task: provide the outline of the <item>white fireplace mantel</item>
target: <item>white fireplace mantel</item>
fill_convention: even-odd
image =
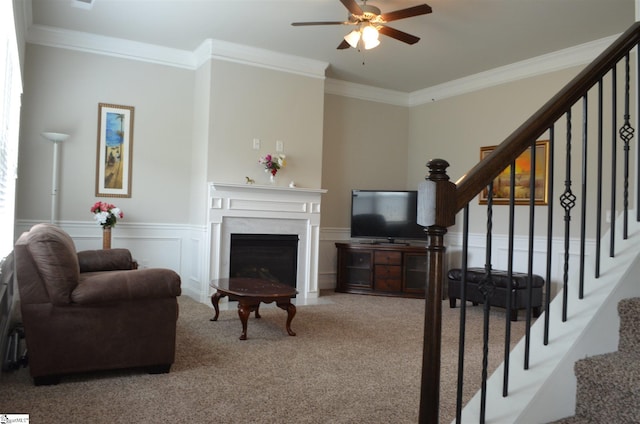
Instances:
[[[210,279],[225,278],[229,276],[230,243],[231,234],[297,234],[299,239],[298,246],[297,282],[298,298],[318,298],[318,260],[321,195],[327,191],[323,189],[294,188],[275,186],[233,184],[209,182],[208,227],[210,246]],[[209,295],[208,284],[205,290],[204,297]]]

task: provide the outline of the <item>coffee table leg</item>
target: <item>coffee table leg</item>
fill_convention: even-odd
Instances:
[[[297,334],[296,333],[292,331],[290,325],[296,313],[296,306],[289,302],[286,303],[277,303],[278,307],[287,311],[287,315],[286,328],[287,331],[290,336],[294,336]]]
[[[247,304],[239,301],[238,306],[238,314],[242,324],[242,333],[239,340],[247,340],[247,325],[248,319],[252,309],[252,305]]]
[[[223,295],[218,292],[217,292],[212,295],[211,300],[213,306],[215,310],[215,316],[209,321],[217,321],[219,314],[219,308],[218,304],[220,298],[226,296],[224,295]]]

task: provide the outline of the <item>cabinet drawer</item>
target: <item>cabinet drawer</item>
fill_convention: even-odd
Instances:
[[[399,280],[376,280],[375,286],[375,290],[379,291],[392,292],[401,292],[401,284]]]
[[[376,276],[375,279],[374,288],[376,291],[395,292],[402,292],[402,287],[401,280],[396,278],[387,278]]]
[[[401,280],[402,270],[401,266],[377,265],[376,264],[374,274],[374,289],[378,291],[394,292],[398,292],[402,291],[402,278]]]
[[[375,253],[374,260],[376,264],[384,264],[401,265],[402,261],[402,252],[384,251],[376,251]]]
[[[382,278],[383,279],[396,279],[399,281],[401,280],[402,268],[399,266],[375,265],[375,278],[378,279]]]

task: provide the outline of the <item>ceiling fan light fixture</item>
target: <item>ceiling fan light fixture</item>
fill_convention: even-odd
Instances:
[[[380,43],[380,41],[376,39],[368,41],[364,41],[364,46],[365,50],[373,49],[373,48],[377,47]]]
[[[356,30],[354,30],[348,34],[344,37],[344,39],[351,47],[356,48],[360,39],[360,31]]]
[[[380,44],[378,30],[374,26],[368,25],[362,29],[362,39],[364,43],[364,46],[366,50],[374,48]]]

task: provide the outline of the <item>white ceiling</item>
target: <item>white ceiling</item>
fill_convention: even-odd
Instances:
[[[635,21],[635,0],[371,0],[367,3],[379,7],[383,13],[414,6],[425,2],[432,7],[434,13],[391,22],[390,26],[422,38],[417,44],[409,45],[381,35],[381,45],[374,49],[360,52],[355,49],[337,50],[337,46],[352,28],[340,25],[293,27],[290,22],[309,21],[339,21],[347,19],[347,9],[337,0],[230,0],[94,0],[92,9],[73,7],[74,0],[32,0],[32,16],[34,24],[90,33],[193,51],[206,39],[226,41],[329,63],[326,76],[335,79],[409,93],[506,65],[621,33]]]

